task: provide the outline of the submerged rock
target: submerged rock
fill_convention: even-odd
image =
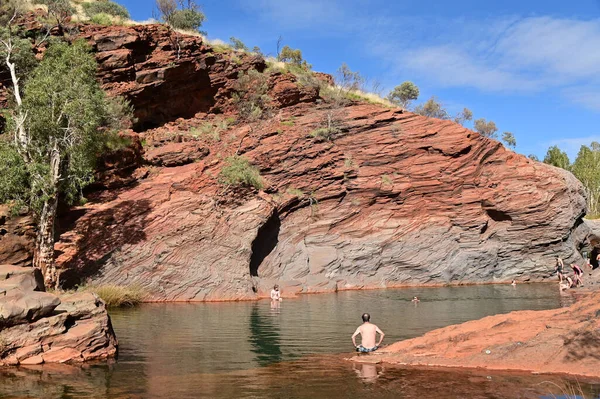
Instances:
[[[36,280],[36,269],[22,267],[20,271],[16,267],[0,266],[0,278],[9,274],[8,278],[0,281],[0,289],[10,283],[14,285],[0,297],[0,366],[7,365],[76,362],[113,357],[117,354],[117,341],[112,328],[110,320],[102,300],[92,293],[77,293],[59,297],[50,293],[35,291],[38,287],[32,287],[31,281],[23,278],[28,276]]]

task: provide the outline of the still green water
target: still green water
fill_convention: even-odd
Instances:
[[[555,285],[517,285],[405,289],[373,291],[353,291],[330,294],[302,296],[273,305],[270,301],[227,303],[171,304],[148,304],[136,309],[112,311],[111,315],[120,346],[119,361],[82,366],[48,365],[41,367],[0,370],[0,398],[280,398],[525,398],[560,397],[565,393],[584,393],[587,399],[600,397],[600,381],[577,381],[556,377],[509,374],[406,369],[377,365],[356,365],[343,359],[353,351],[350,336],[359,324],[362,312],[370,312],[373,320],[386,334],[385,344],[417,336],[433,329],[490,315],[524,309],[542,310],[567,305],[570,297],[560,296]],[[415,305],[410,300],[417,295],[422,301]]]

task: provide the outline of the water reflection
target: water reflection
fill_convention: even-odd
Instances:
[[[265,366],[282,360],[281,340],[279,327],[276,323],[277,319],[268,315],[262,315],[258,303],[255,303],[250,314],[249,329],[250,329],[249,340],[252,346],[251,351],[256,354],[255,360],[261,366]],[[271,309],[276,311],[275,316],[280,309],[279,306],[275,307],[271,304]],[[279,305],[280,301],[272,301]]]
[[[372,383],[376,382],[379,377],[384,374],[384,366],[376,364],[364,363],[352,363],[353,369],[359,378],[365,382]]]
[[[492,376],[480,374],[401,369],[375,364],[354,364],[343,359],[353,352],[350,338],[364,312],[370,312],[373,320],[386,334],[385,344],[417,336],[436,328],[498,313],[521,309],[547,309],[561,306],[563,299],[554,285],[521,285],[516,287],[504,286],[425,288],[379,291],[359,291],[307,296],[275,304],[270,301],[199,304],[149,304],[134,310],[112,312],[113,322],[120,344],[120,357],[117,363],[88,364],[82,367],[61,365],[0,370],[0,398],[233,398],[346,398],[350,397],[401,398],[537,398],[550,394],[558,395],[576,382],[558,377],[524,376]],[[582,383],[587,399],[598,397],[598,385],[586,385]],[[552,380],[561,388],[535,385]],[[411,301],[415,295],[421,300],[416,307]]]
[[[0,369],[0,398],[61,398],[65,399],[86,398],[101,399],[126,398],[130,399],[145,398],[212,398],[216,399],[235,398],[311,398],[359,398],[366,397],[376,399],[398,398],[409,399],[436,398],[455,399],[462,398],[525,398],[530,399],[580,397],[588,399],[600,398],[600,385],[557,376],[547,376],[497,373],[477,371],[451,371],[436,369],[414,369],[374,364],[353,364],[338,356],[325,356],[307,357],[297,361],[279,363],[264,367],[230,373],[208,374],[192,374],[185,378],[173,376],[151,376],[163,385],[160,389],[140,390],[138,386],[125,384],[123,380],[113,379],[122,372],[114,365],[101,365],[78,367],[63,365],[45,366],[4,370]]]

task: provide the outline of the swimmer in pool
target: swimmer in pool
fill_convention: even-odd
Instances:
[[[281,296],[278,285],[275,285],[270,294],[271,300],[274,301],[282,301]]]
[[[364,353],[372,352],[378,349],[382,342],[384,338],[385,334],[374,324],[370,323],[370,316],[367,312],[362,315],[363,324],[357,328],[355,332],[352,336],[352,341],[357,351]],[[356,346],[356,336],[360,334],[361,336],[361,345]],[[379,341],[376,345],[376,336],[378,332],[380,336]]]

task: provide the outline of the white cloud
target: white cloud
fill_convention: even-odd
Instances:
[[[405,15],[392,17],[385,14],[361,13],[362,7],[354,7],[340,0],[313,0],[293,1],[271,0],[239,0],[245,7],[259,11],[267,20],[283,28],[317,33],[322,38],[341,34],[356,42],[356,50],[371,54],[386,62],[395,74],[404,77],[408,76],[431,85],[446,87],[469,87],[488,92],[515,93],[547,93],[600,112],[600,84],[600,19],[557,18],[548,16],[520,18],[513,16],[497,16],[485,19],[454,19]]]
[[[500,39],[497,48],[505,64],[513,64],[515,69],[526,72],[528,68],[547,74],[553,74],[560,79],[579,79],[596,78],[600,72],[600,20],[585,21],[569,19],[555,19],[548,17],[537,17],[524,19],[510,27]]]
[[[343,7],[336,0],[332,1],[312,0],[292,1],[272,0],[239,0],[243,7],[250,9],[259,11],[261,16],[267,19],[271,22],[289,29],[300,30],[308,29],[312,27],[319,27],[322,29],[329,29],[333,28],[344,29]]]
[[[574,103],[579,104],[591,110],[600,112],[600,85],[589,85],[587,86],[582,86],[570,87],[563,90],[563,95],[569,99]]]
[[[600,82],[600,51],[595,50],[600,48],[600,20],[585,21],[544,17],[537,17],[517,20],[500,20],[493,22],[487,30],[475,25],[466,25],[459,34],[451,33],[456,29],[462,30],[460,26],[450,26],[447,35],[439,37],[434,44],[415,43],[406,50],[406,43],[392,41],[388,46],[387,53],[379,54],[397,64],[400,69],[406,69],[437,84],[448,87],[472,87],[486,91],[509,92],[534,92],[557,88],[563,89],[574,85],[589,84]]]

